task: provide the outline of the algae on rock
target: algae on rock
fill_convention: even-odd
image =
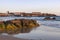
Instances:
[[[16,19],[14,20],[4,21],[1,23],[0,24],[0,33],[4,33],[13,34],[24,33],[28,33],[29,32],[34,28],[38,27],[39,25],[35,20],[25,19]]]

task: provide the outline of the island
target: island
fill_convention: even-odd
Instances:
[[[22,16],[25,17],[25,16],[29,17],[32,16],[30,17],[36,16],[34,17],[45,16],[57,16],[57,15],[49,13],[45,13],[37,12],[28,13],[24,12],[11,12],[7,11],[7,13],[0,13],[0,17],[12,16],[16,16],[18,17]]]

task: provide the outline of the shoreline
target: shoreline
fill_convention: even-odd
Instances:
[[[4,35],[0,35],[0,40],[29,40],[27,39],[17,38],[15,37]]]

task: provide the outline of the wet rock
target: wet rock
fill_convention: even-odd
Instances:
[[[45,17],[44,20],[55,20],[56,18],[55,17],[51,18],[49,17]]]
[[[39,25],[36,20],[23,19],[14,19],[16,20],[12,20],[1,22],[0,23],[0,33],[4,33],[13,34],[24,33],[28,33],[34,28],[38,27]]]

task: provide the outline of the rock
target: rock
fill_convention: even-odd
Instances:
[[[47,17],[43,19],[46,20],[55,20],[56,18],[55,17],[51,18],[50,17]]]
[[[54,17],[51,19],[55,20],[57,18]]]
[[[36,20],[23,19],[14,19],[16,20],[11,20],[2,22],[2,24],[0,21],[0,33],[4,33],[13,34],[23,33],[27,33],[31,31],[32,29],[38,27],[39,25],[36,21]]]

